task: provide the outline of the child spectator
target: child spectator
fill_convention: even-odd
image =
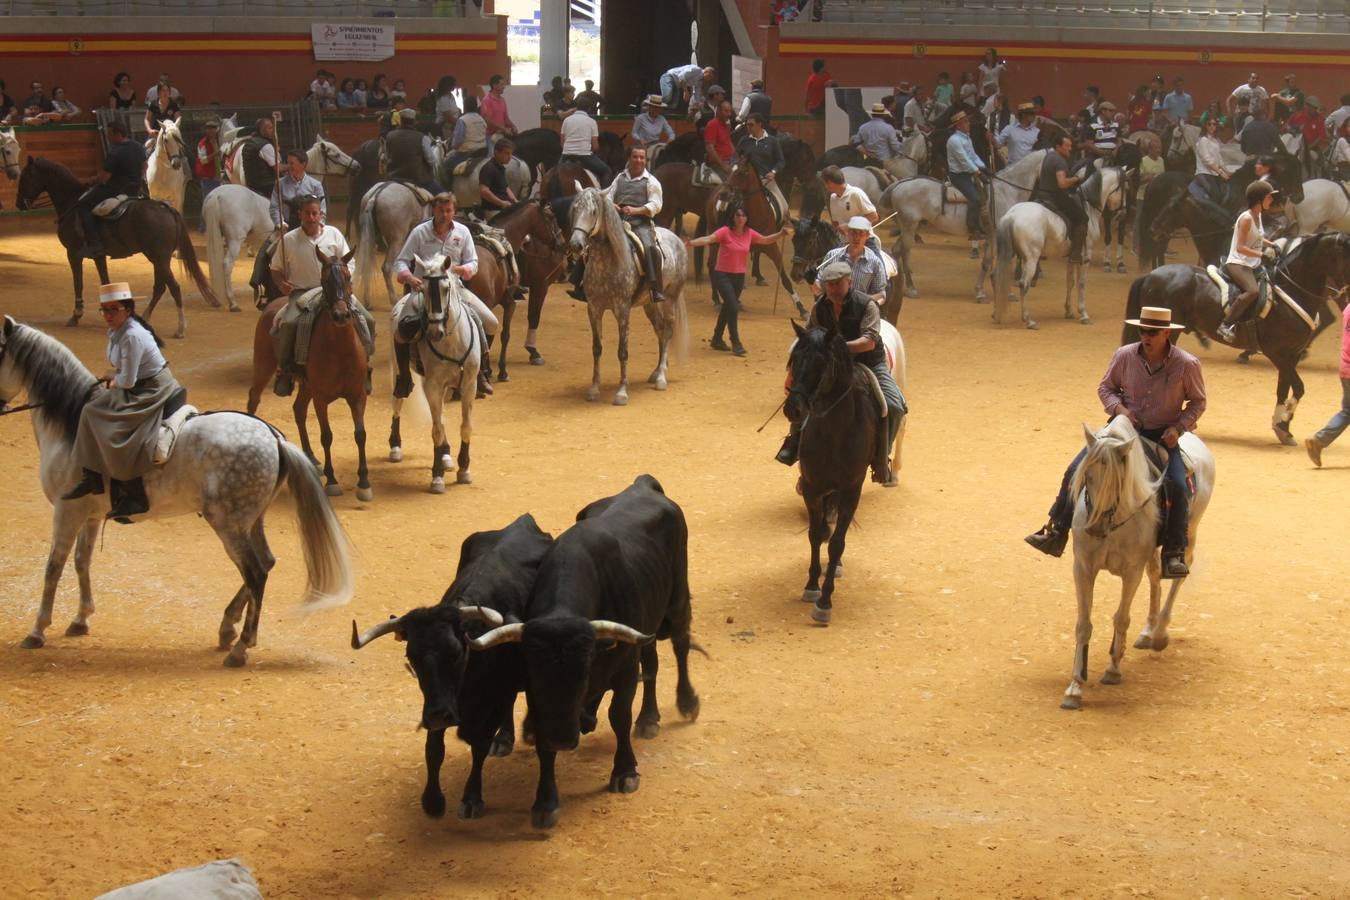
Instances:
[[[933,91],[934,118],[953,105],[955,93],[954,87],[951,83],[949,73],[944,71],[938,74],[936,84]]]
[[[968,70],[961,73],[958,94],[959,100],[962,105],[973,107],[977,105],[979,91],[972,74]]]
[[[391,101],[396,98],[403,98],[406,107],[407,99],[407,93],[404,79],[399,79],[394,81],[393,86],[389,93]]]

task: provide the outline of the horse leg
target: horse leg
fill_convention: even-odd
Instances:
[[[502,304],[501,322],[499,331],[500,341],[498,369],[498,382],[505,382],[509,380],[506,364],[507,352],[510,336],[510,329],[516,303],[508,297]]]
[[[206,517],[216,530],[229,556],[239,570],[244,580],[244,587],[250,598],[241,635],[223,661],[225,666],[233,668],[241,667],[246,663],[247,649],[255,645],[260,613],[269,567],[259,554],[249,535],[212,521],[213,516],[208,512]],[[238,597],[225,611],[228,616]],[[225,624],[222,620],[222,638],[224,634]]]
[[[602,330],[604,309],[596,303],[588,303],[587,309],[592,335],[593,367],[593,377],[592,384],[586,395],[587,400],[593,402],[598,399],[600,391],[600,361],[602,350]]]
[[[1158,627],[1161,593],[1160,566],[1153,557],[1157,555],[1152,555],[1145,569],[1149,582],[1149,611],[1145,625],[1133,645],[1135,649],[1151,649],[1153,642],[1153,635]],[[1181,580],[1177,579],[1174,585],[1179,585]]]
[[[822,596],[820,585],[821,566],[819,556],[820,544],[829,538],[829,527],[826,517],[824,496],[813,498],[805,498],[808,514],[808,540],[811,548],[808,572],[808,581],[801,598],[803,602],[816,604]]]
[[[443,422],[443,414],[445,387],[438,377],[433,384],[424,380],[423,384],[431,416],[433,452],[432,476],[429,491],[434,494],[440,494],[445,492],[444,474],[447,467],[445,455],[441,450],[446,443],[446,435]],[[461,403],[464,395],[474,391],[472,387],[461,391]]]
[[[75,566],[79,583],[80,603],[78,614],[65,631],[67,636],[82,636],[89,633],[88,620],[95,610],[90,575],[90,566],[96,540],[99,532],[100,522],[96,519],[85,522],[78,535],[75,550]]]
[[[78,325],[83,313],[84,306],[83,301],[83,256],[79,249],[67,249],[67,257],[71,270],[73,282],[74,302],[72,314],[66,323],[68,327],[74,327]]]
[[[764,251],[759,248],[752,248],[752,276],[754,277],[756,286],[767,286],[767,282],[763,277],[761,271],[761,257]]]
[[[1297,444],[1288,427],[1302,392],[1302,383],[1294,369],[1295,363],[1291,363],[1287,360],[1281,360],[1276,363],[1278,372],[1277,401],[1272,416],[1272,428],[1282,444],[1292,446]],[[1297,379],[1298,387],[1295,397],[1291,400],[1288,393]]]
[[[296,398],[293,403],[293,416],[297,426],[297,430],[302,450],[315,468],[321,468],[320,463],[313,453],[307,429],[307,414],[310,398],[306,384],[296,387]]]
[[[476,392],[472,390],[466,390],[461,393],[461,425],[460,434],[461,444],[457,457],[458,472],[456,479],[457,483],[464,484],[472,484],[472,478],[469,470],[470,462],[470,445],[472,434],[472,411]],[[471,374],[471,379],[465,379],[472,383],[476,380],[476,375]]]
[[[314,406],[320,429],[320,437],[322,449],[324,454],[322,471],[325,481],[325,492],[329,497],[342,496],[343,492],[340,484],[336,478],[331,459],[331,450],[333,435],[328,413],[328,403],[320,400],[316,399]]]
[[[549,286],[549,281],[539,277],[530,285],[528,295],[527,330],[524,346],[529,358],[529,364],[533,366],[544,366],[544,359],[537,349],[537,333],[541,318],[542,308]]]
[[[919,292],[915,280],[911,261],[912,235],[906,235],[903,231],[892,250],[892,255],[896,257],[904,280],[904,297],[909,298],[919,298]],[[983,299],[983,293],[977,293],[977,299]]]
[[[986,239],[981,242],[980,265],[975,286],[975,302],[980,303],[987,302],[988,298],[984,288],[984,283],[989,274],[990,262],[990,247],[991,241]]]
[[[808,311],[802,302],[795,286],[790,277],[790,273],[783,264],[781,249],[776,245],[771,245],[765,252],[776,265],[780,283],[785,287],[793,301],[799,317],[805,320],[809,317]]]
[[[1074,574],[1078,605],[1077,620],[1075,630],[1075,651],[1071,682],[1065,692],[1061,702],[1061,709],[1079,710],[1082,705],[1082,691],[1087,679],[1087,659],[1089,642],[1092,632],[1091,614],[1096,571],[1089,571],[1087,563],[1075,559]]]
[[[1130,610],[1133,598],[1137,590],[1143,574],[1143,566],[1138,566],[1126,572],[1121,581],[1121,597],[1119,606],[1113,618],[1113,636],[1110,648],[1110,660],[1101,680],[1102,684],[1112,685],[1120,683],[1122,679],[1120,665],[1125,650],[1130,620]]]
[[[389,462],[398,462],[402,461],[400,423],[401,411],[403,403],[403,398],[393,398],[390,432],[388,440],[389,448]]]
[[[249,587],[246,582],[239,589],[225,609],[218,631],[218,640],[217,651],[229,651],[237,635],[235,626],[240,620],[245,610],[249,609],[249,602],[252,596]],[[263,517],[260,515],[250,530],[249,539],[257,559],[261,561],[264,569],[269,573],[274,566],[276,561],[266,540]],[[256,643],[256,632],[254,636]]]
[[[667,370],[669,349],[674,330],[674,311],[656,309],[656,304],[649,304],[644,308],[652,325],[658,341],[658,363],[647,380],[656,390],[663,391],[667,389]]]
[[[1078,267],[1077,275],[1078,303],[1079,323],[1085,325],[1093,324],[1087,312],[1085,294],[1087,266],[1083,265]]]
[[[619,363],[620,377],[618,389],[612,403],[620,406],[628,404],[628,376],[627,372],[628,354],[628,346],[631,312],[632,306],[626,301],[620,301],[614,310],[617,322],[618,336],[618,349],[617,354]]]
[[[841,570],[842,556],[845,549],[846,535],[860,498],[861,486],[855,489],[837,494],[836,522],[828,544],[828,558],[822,595],[817,601],[811,615],[813,620],[821,624],[829,624],[832,611],[832,597],[835,581]]]
[[[20,644],[25,649],[41,648],[45,643],[44,632],[51,623],[56,590],[67,559],[77,538],[85,524],[85,520],[76,519],[70,514],[63,514],[62,504],[58,504],[54,519],[53,538],[44,574],[44,585],[38,615],[33,628]]]
[[[366,430],[364,424],[365,396],[363,390],[354,398],[348,397],[347,402],[354,422],[354,438],[358,451],[358,479],[356,491],[356,496],[359,501],[366,502],[373,500],[373,492],[369,483],[366,450]]]
[[[1022,277],[1019,281],[1021,318],[1027,329],[1034,330],[1038,328],[1038,324],[1028,316],[1027,295],[1035,280],[1031,273],[1036,272],[1039,267],[1040,260],[1038,254],[1033,260],[1022,262]]]

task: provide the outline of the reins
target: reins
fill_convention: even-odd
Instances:
[[[0,417],[6,416],[23,412],[43,407],[43,403],[40,402],[36,403],[30,403],[11,408],[6,408],[0,409]]]

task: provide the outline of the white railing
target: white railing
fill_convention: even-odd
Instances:
[[[135,16],[285,17],[320,18],[328,20],[343,17],[413,17],[436,18],[481,16],[481,0],[206,0],[202,2],[195,0],[0,0],[0,16],[114,17]]]
[[[1104,27],[1185,30],[1223,29],[1228,31],[1350,34],[1350,3],[1343,0],[1149,0],[817,0],[821,23],[1065,27]],[[809,4],[799,22],[810,21],[812,9]]]

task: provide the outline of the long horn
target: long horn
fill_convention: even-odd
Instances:
[[[634,644],[643,644],[654,640],[655,635],[647,635],[627,625],[607,620],[592,620],[591,624],[596,638],[618,640]]]
[[[461,623],[480,622],[495,628],[501,627],[504,623],[504,619],[501,614],[490,608],[482,606],[467,606],[459,608]]]
[[[505,643],[520,642],[523,637],[524,623],[513,623],[495,628],[478,638],[469,640],[469,645],[474,650],[485,650]]]
[[[386,634],[396,631],[400,622],[400,618],[391,616],[388,620],[377,625],[363,633],[359,633],[356,621],[352,620],[352,632],[351,645],[353,649],[359,650],[372,641]]]

